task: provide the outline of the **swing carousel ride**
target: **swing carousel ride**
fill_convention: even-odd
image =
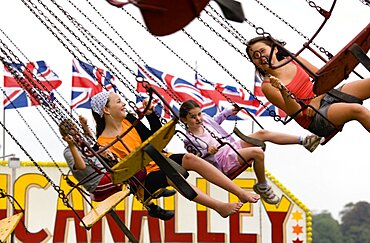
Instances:
[[[74,214],[84,229],[89,230],[105,215],[110,214],[130,242],[139,242],[140,235],[133,234],[120,217],[115,212],[115,206],[134,193],[133,184],[146,190],[143,184],[134,176],[153,159],[186,199],[192,200],[198,195],[187,182],[188,173],[160,152],[176,139],[178,143],[184,139],[186,126],[178,118],[178,108],[187,96],[182,96],[151,68],[157,64],[181,73],[186,70],[195,74],[201,80],[223,79],[226,84],[236,86],[251,98],[275,122],[289,127],[294,116],[283,116],[268,104],[251,88],[253,84],[247,80],[254,76],[254,68],[245,51],[245,45],[250,38],[257,36],[286,40],[288,48],[275,41],[272,49],[279,48],[287,52],[287,58],[279,66],[268,63],[273,68],[278,68],[294,60],[308,72],[314,84],[314,94],[320,95],[328,92],[351,76],[361,79],[368,76],[370,69],[370,60],[367,54],[370,47],[370,25],[368,21],[351,36],[342,37],[347,41],[333,51],[321,45],[323,33],[329,32],[339,4],[336,0],[320,2],[312,1],[291,1],[292,6],[302,9],[302,13],[289,13],[284,6],[274,5],[270,8],[269,3],[258,0],[249,1],[221,0],[176,0],[149,0],[129,1],[108,0],[97,3],[89,1],[20,0],[17,10],[18,21],[23,21],[21,15],[33,20],[36,26],[23,23],[23,28],[11,28],[12,23],[2,20],[0,37],[0,59],[7,73],[4,77],[4,84],[1,88],[8,110],[4,110],[4,119],[0,123],[7,140],[3,139],[3,157],[13,147],[28,160],[57,194],[64,206]],[[52,54],[51,60],[62,59],[63,65],[72,58],[93,80],[98,90],[114,90],[128,105],[128,110],[134,112],[140,121],[153,102],[161,108],[154,111],[160,118],[162,127],[127,156],[118,160],[116,164],[107,163],[102,154],[114,143],[125,144],[125,137],[129,131],[124,132],[107,146],[94,149],[95,137],[87,135],[78,119],[79,115],[91,117],[91,109],[71,109],[69,96],[49,74],[39,72],[32,59]],[[93,157],[98,159],[106,171],[112,174],[113,184],[125,183],[122,191],[107,198],[98,204],[91,202],[88,194],[81,185],[95,176],[93,174],[78,183],[59,163],[65,144],[58,131],[58,126],[69,118],[77,127],[80,132],[72,134],[74,143],[93,167]],[[29,232],[22,208],[6,189],[1,189],[0,198],[7,198],[14,207],[7,221],[0,221],[1,228],[6,228],[0,239],[3,243],[17,227],[23,227],[24,232]],[[207,82],[214,96],[224,101],[223,106],[234,106],[262,130],[260,119],[248,107],[214,83]],[[235,135],[254,146],[260,146],[265,150],[266,144],[245,135],[245,123],[236,119],[234,130],[230,135]],[[44,159],[50,161],[70,187],[70,191],[64,191],[39,161]],[[77,190],[91,208],[89,212],[82,212],[70,203],[70,195]],[[307,54],[318,60],[319,71],[313,72],[298,61],[297,56]],[[14,98],[21,89],[25,99],[33,105],[31,113],[19,107]],[[353,5],[366,13],[370,12],[370,4],[368,0],[353,1]],[[233,181],[254,162],[246,160],[246,164],[227,176]],[[230,146],[226,141],[209,131],[221,146]],[[340,92],[332,94],[347,102],[354,102]],[[334,137],[339,130],[325,138],[324,144]],[[301,104],[303,100],[290,93],[291,97]],[[64,85],[71,78],[59,76]],[[100,168],[95,168],[95,174],[103,173]],[[308,237],[299,242],[310,242],[312,238]],[[305,19],[311,22],[298,27]],[[114,77],[114,81],[107,76],[106,70]],[[22,45],[17,40],[17,36],[22,36]],[[336,42],[339,37],[334,37],[329,42]],[[12,111],[12,121],[6,116]],[[90,91],[89,96],[99,91]],[[138,91],[139,86],[146,94]],[[290,14],[284,17],[280,12]],[[291,18],[297,14],[300,19]],[[136,127],[134,122],[129,130]],[[310,105],[302,105],[303,110]],[[143,100],[149,100],[146,106]],[[157,198],[154,193],[150,198]]]

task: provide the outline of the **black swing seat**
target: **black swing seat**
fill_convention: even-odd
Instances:
[[[341,100],[346,103],[357,103],[362,105],[363,103],[364,102],[360,99],[356,97],[342,92],[336,89],[333,89],[329,91],[326,94]],[[334,132],[329,135],[325,137],[323,142],[321,142],[321,145],[324,145],[334,137],[338,132],[342,131],[342,128],[344,127],[338,127]],[[316,112],[318,112],[317,110]]]
[[[360,62],[370,71],[370,60],[365,53],[367,53],[370,48],[370,22],[361,32],[340,51],[337,55],[332,58],[319,70],[314,74],[310,74],[314,80],[313,90],[315,94],[319,95],[327,92],[333,88],[344,79],[348,78],[349,75]]]

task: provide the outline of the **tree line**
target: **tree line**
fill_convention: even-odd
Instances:
[[[340,213],[340,217],[341,221],[339,222],[333,218],[331,214],[327,211],[317,214],[313,214],[312,219],[312,243],[370,243],[370,204],[367,202],[362,201],[355,203],[350,203],[346,204],[344,208]]]

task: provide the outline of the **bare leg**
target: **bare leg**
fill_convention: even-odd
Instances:
[[[283,133],[276,132],[265,130],[263,129],[249,135],[250,137],[258,139],[262,141],[266,141],[271,142],[277,144],[299,144],[299,136],[291,135]]]
[[[341,91],[343,92],[354,96],[357,97],[362,100],[366,100],[366,99],[370,98],[370,78],[366,78],[368,79],[364,79],[351,82],[347,83],[343,86]]]
[[[212,209],[219,213],[221,216],[225,218],[239,211],[243,204],[243,203],[239,202],[233,203],[225,203],[215,199],[206,194],[195,186],[191,185],[198,195],[194,198],[194,201],[202,205]],[[174,184],[168,179],[169,184],[172,186],[176,188]]]
[[[264,157],[264,153],[262,149],[258,147],[251,147],[247,148],[243,148],[237,151],[247,162],[251,159],[255,160],[253,165],[256,176],[259,183],[263,183],[266,182],[265,174]],[[238,156],[238,161],[242,164],[246,163],[243,159]]]
[[[256,194],[247,191],[241,188],[234,183],[220,171],[215,167],[208,162],[192,154],[188,153],[184,155],[182,166],[187,170],[195,171],[208,181],[232,193],[238,197],[240,201],[244,203],[249,202],[253,203],[257,202],[260,197]]]
[[[369,132],[370,132],[370,111],[365,107],[359,104],[347,103],[337,103],[333,104],[329,107],[327,115],[328,119],[338,126],[342,125],[349,121],[354,120],[356,120],[361,123],[362,126]]]

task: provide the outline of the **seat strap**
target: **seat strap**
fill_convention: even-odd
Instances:
[[[173,166],[166,157],[159,152],[151,143],[148,143],[143,149],[156,163],[160,168],[166,175],[175,185],[178,190],[180,191],[183,196],[192,201],[198,194],[194,191],[194,190],[187,182],[182,175],[179,174],[179,173]]]
[[[362,105],[363,103],[364,102],[360,99],[354,96],[350,95],[346,93],[340,92],[342,91],[335,89],[333,89],[327,92],[327,94],[331,96],[339,99],[343,101],[343,102],[350,103],[357,103]]]

